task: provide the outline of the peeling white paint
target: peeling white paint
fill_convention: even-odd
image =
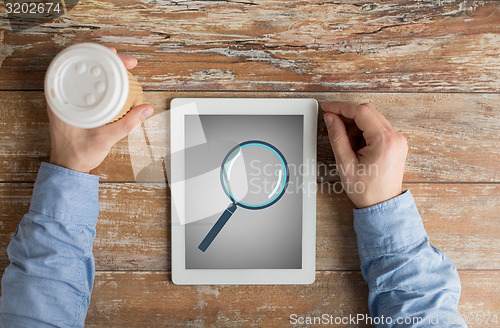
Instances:
[[[199,294],[208,295],[212,295],[216,297],[220,296],[219,295],[219,292],[218,287],[206,286],[197,286],[196,289]]]
[[[206,49],[190,49],[182,48],[164,47],[156,52],[191,54],[199,53],[216,54],[231,58],[243,58],[249,61],[258,62],[266,62],[283,69],[291,70],[298,74],[303,74],[302,70],[296,61],[282,58],[275,58],[272,53],[272,51],[262,50],[236,50],[228,48],[223,48],[219,47]]]
[[[235,76],[233,72],[228,70],[212,69],[206,69],[199,71],[195,72],[188,75],[188,78],[190,78],[194,80],[206,81],[207,80],[234,80]]]
[[[0,67],[5,59],[13,54],[14,50],[14,49],[11,45],[5,44],[3,43],[4,37],[4,31],[0,31]]]

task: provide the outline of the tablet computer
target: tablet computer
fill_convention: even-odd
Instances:
[[[183,98],[176,98],[171,101],[170,125],[171,161],[169,182],[171,193],[172,279],[175,284],[310,284],[315,280],[316,212],[316,150],[318,103],[313,99]]]

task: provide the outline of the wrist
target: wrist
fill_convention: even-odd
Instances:
[[[42,162],[38,174],[33,191],[32,200],[30,206],[30,210],[50,217],[56,220],[81,224],[96,225],[99,209],[99,197],[98,193],[99,185],[99,177],[94,175],[85,174],[50,163]],[[54,202],[55,196],[58,200]]]
[[[353,202],[359,210],[360,209],[367,208],[373,206],[383,203],[399,196],[404,192],[403,188],[402,187],[398,189],[391,192],[383,193],[377,193],[372,197],[368,197],[365,199],[361,199],[354,201],[353,199]]]
[[[358,249],[362,263],[371,259],[388,254],[393,254],[408,250],[410,247],[418,245],[426,240],[426,233],[421,219],[410,191],[408,189],[400,195],[394,198],[368,208],[353,210],[354,218],[354,228],[356,232],[357,238]]]
[[[57,157],[51,156],[48,163],[52,164],[78,172],[89,174],[90,170],[82,165],[78,165],[77,163],[71,163],[67,161],[59,160]]]

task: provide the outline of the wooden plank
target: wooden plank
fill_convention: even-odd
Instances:
[[[500,269],[500,257],[496,250],[500,249],[500,223],[498,219],[498,209],[500,201],[500,187],[496,184],[487,185],[449,184],[405,184],[404,188],[409,188],[414,196],[417,207],[422,218],[431,244],[444,251],[459,269]],[[317,241],[316,254],[317,258],[316,269],[321,270],[354,270],[359,269],[359,262],[355,235],[352,225],[352,208],[354,207],[345,194],[337,194],[334,186],[326,184],[318,184],[319,192],[317,196]]]
[[[500,271],[459,271],[462,287],[459,308],[460,313],[467,322],[470,328],[477,327],[498,327],[500,318],[500,298],[498,297],[500,290]],[[496,323],[491,320],[495,318],[498,319]],[[487,324],[486,319],[490,319]]]
[[[405,174],[405,181],[488,182],[499,182],[500,133],[498,133],[500,124],[500,95],[492,94],[403,94],[381,93],[277,93],[201,92],[146,92],[145,101],[154,104],[158,116],[150,118],[149,122],[158,121],[147,129],[149,141],[155,146],[157,154],[166,153],[166,124],[160,119],[165,110],[169,109],[170,100],[175,97],[311,97],[321,102],[331,100],[347,100],[361,103],[369,101],[375,104],[380,110],[408,139],[410,147]],[[0,92],[0,97],[4,104],[0,109],[0,164],[3,168],[0,172],[0,181],[34,181],[41,161],[48,161],[50,152],[50,143],[47,118],[42,92],[20,92]],[[136,181],[132,168],[131,155],[135,161],[149,160],[149,150],[144,147],[135,147],[125,139],[115,146],[106,160],[93,173],[101,176],[102,181]],[[338,180],[333,165],[334,159],[320,111],[318,126],[318,151],[319,177],[328,180]]]
[[[309,1],[151,1],[138,2],[112,0],[82,1],[72,10],[54,21],[14,34],[3,8],[0,21],[0,90],[41,90],[46,69],[52,58],[65,47],[80,42],[100,42],[140,59],[140,64],[134,71],[147,90],[224,90],[317,91],[321,90],[352,91],[465,91],[498,92],[500,84],[497,73],[500,67],[497,55],[500,50],[500,4],[496,1],[389,1],[369,3],[360,0],[336,2],[319,0]]]
[[[165,272],[97,272],[92,299],[86,322],[86,327],[145,327],[221,327],[283,327],[289,325],[288,319],[291,314],[306,315],[318,315],[323,312],[338,316],[352,313],[368,313],[366,285],[359,273],[343,272],[322,272],[317,274],[316,282],[311,285],[279,286],[177,286],[171,283],[170,275]]]
[[[100,214],[94,246],[94,252],[97,270],[170,270],[170,202],[169,191],[161,184],[140,184],[106,183],[101,185],[100,194]],[[495,184],[411,184],[405,186],[410,188],[415,198],[429,236],[431,243],[446,253],[459,269],[500,269],[500,258],[497,251],[500,247],[500,222],[498,218],[498,210],[500,202],[500,186]],[[317,270],[359,270],[359,264],[355,235],[352,225],[352,205],[345,194],[337,194],[335,184],[319,184],[317,207]],[[29,206],[32,184],[2,183],[0,189],[0,268],[4,268],[8,262],[5,250],[22,216]]]
[[[286,327],[290,326],[309,327],[314,325],[291,325],[289,319],[292,314],[299,316],[319,316],[325,314],[340,318],[363,314],[368,315],[367,302],[367,288],[359,272],[316,272],[316,282],[310,285],[274,286],[177,286],[171,283],[169,274],[165,272],[97,272],[92,299],[86,322],[86,327],[199,327]],[[474,313],[483,320],[481,324],[469,322],[469,327],[495,327],[494,323],[485,324],[487,315],[499,315],[500,301],[498,294],[500,290],[500,271],[461,271],[462,294],[459,305],[459,312],[468,319]],[[357,325],[333,324],[332,327],[373,327],[362,322]]]

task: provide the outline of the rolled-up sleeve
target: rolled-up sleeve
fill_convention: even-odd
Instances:
[[[7,250],[10,262],[2,278],[2,295],[0,299],[0,323],[6,327],[83,327],[90,300],[95,270],[92,248],[99,209],[98,195],[99,177],[74,171],[47,163],[42,163],[35,184],[31,204],[28,212],[24,216]]]
[[[385,323],[377,326],[382,327],[467,327],[457,311],[461,287],[457,270],[449,258],[442,252],[430,244],[410,190],[401,195],[385,202],[368,208],[354,210],[354,226],[356,233],[362,273],[369,286],[369,308],[372,317],[385,318]]]

